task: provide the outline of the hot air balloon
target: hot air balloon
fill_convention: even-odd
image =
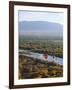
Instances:
[[[43,55],[46,61],[48,58],[48,52],[46,51]]]
[[[48,58],[48,54],[43,54],[44,58],[47,59]]]

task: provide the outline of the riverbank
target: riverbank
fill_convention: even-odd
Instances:
[[[57,57],[63,58],[63,54],[61,53],[56,53],[50,52],[43,50],[39,50],[41,49],[37,50],[31,48],[27,48],[19,47],[19,49],[25,50],[29,50],[33,52],[45,54],[45,53],[49,55],[53,55]]]
[[[19,79],[25,79],[38,78],[48,78],[61,77],[63,76],[63,66],[56,63],[54,61],[50,62],[42,61],[38,59],[33,58],[21,55],[19,55]]]

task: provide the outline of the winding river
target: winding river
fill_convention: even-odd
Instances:
[[[50,62],[54,61],[55,62],[61,65],[63,65],[63,58],[58,57],[54,56],[54,58],[52,55],[48,55],[48,58],[46,60],[43,53],[41,53],[33,52],[29,50],[19,49],[19,55],[24,55],[30,57],[36,58],[39,59]]]

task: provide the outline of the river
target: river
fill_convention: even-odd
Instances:
[[[54,56],[54,58],[52,55],[48,55],[48,58],[46,60],[43,53],[41,53],[33,52],[29,50],[19,49],[19,55],[25,55],[26,56],[35,58],[46,61],[51,62],[53,61],[61,65],[63,65],[63,58],[58,57]]]

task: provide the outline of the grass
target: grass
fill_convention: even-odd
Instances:
[[[53,61],[54,62],[47,62],[43,61],[33,58],[32,58],[25,56],[19,55],[19,79],[26,79],[39,78],[52,78],[59,77],[63,77],[63,66],[58,64]]]
[[[63,41],[62,40],[59,42],[58,42],[55,40],[31,40],[27,39],[29,40],[22,38],[24,39],[20,38],[19,39],[19,49],[23,49],[30,50],[33,52],[45,53],[45,52],[51,55],[54,54],[54,55],[59,57],[63,57]]]

